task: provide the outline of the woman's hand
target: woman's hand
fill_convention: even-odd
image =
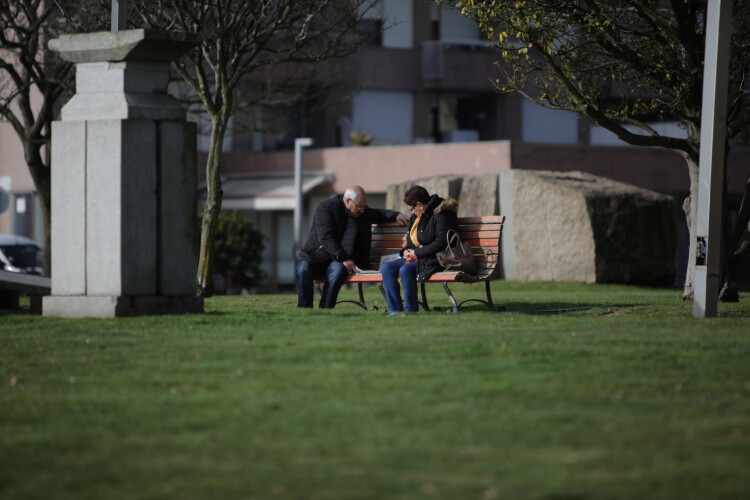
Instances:
[[[404,250],[403,255],[404,259],[408,262],[416,261],[417,257],[414,250],[412,249],[408,249]]]

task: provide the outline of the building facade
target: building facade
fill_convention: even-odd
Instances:
[[[523,154],[510,155],[511,145],[540,145],[563,148],[618,146],[607,151],[616,155],[625,145],[609,131],[592,125],[591,121],[574,113],[544,109],[518,96],[499,94],[495,87],[497,51],[483,36],[477,25],[452,8],[418,0],[377,0],[364,16],[363,31],[379,33],[351,59],[353,95],[343,113],[338,107],[283,136],[259,137],[259,133],[234,133],[233,147],[223,160],[225,198],[223,208],[242,212],[267,234],[264,268],[269,288],[292,286],[294,279],[292,188],[292,154],[274,151],[279,143],[290,147],[294,136],[312,137],[315,146],[304,154],[306,172],[304,218],[305,231],[309,228],[311,212],[319,202],[334,193],[340,193],[351,183],[361,184],[368,190],[370,206],[384,206],[386,185],[432,175],[498,172],[509,168],[546,168],[535,162],[531,167],[520,159]],[[682,185],[684,180],[671,174],[666,191],[672,194],[688,191]],[[653,124],[664,133],[683,134],[674,123]],[[651,149],[653,161],[643,165],[654,166],[665,152]],[[604,175],[600,169],[584,161],[580,169]],[[552,160],[546,169],[570,168],[556,165],[554,154],[545,157]],[[365,136],[370,140],[367,147],[356,147]],[[655,174],[640,174],[631,177],[642,180]],[[262,112],[252,118],[263,122]],[[653,188],[648,181],[638,185]],[[314,174],[327,174],[328,180]]]
[[[268,289],[291,286],[294,280],[293,189],[293,157],[290,151],[295,137],[311,137],[315,144],[304,152],[304,229],[310,228],[311,212],[319,202],[355,182],[368,189],[370,206],[384,206],[386,185],[431,175],[497,172],[511,168],[580,169],[676,196],[679,207],[687,190],[688,175],[677,155],[652,147],[630,152],[614,135],[575,113],[547,110],[519,97],[498,93],[494,84],[498,54],[475,24],[453,9],[420,0],[375,0],[362,21],[362,31],[373,34],[372,40],[344,63],[351,96],[339,105],[317,110],[301,121],[305,108],[277,116],[259,108],[233,118],[224,145],[222,168],[224,197],[223,210],[238,210],[268,235],[263,265]],[[22,234],[43,243],[41,215],[19,141],[7,124],[0,123],[0,232]],[[208,149],[209,122],[198,113],[192,113],[199,126],[199,180],[205,176],[202,159]],[[651,124],[664,133],[677,136],[685,133],[674,123]],[[637,175],[624,175],[637,156]],[[286,121],[277,133],[266,131],[281,119]],[[369,146],[356,147],[369,137]],[[730,189],[730,198],[739,196]],[[179,84],[171,90],[179,94]]]

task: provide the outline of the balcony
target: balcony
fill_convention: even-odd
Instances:
[[[443,40],[439,41],[428,41],[422,42],[421,73],[423,88],[438,90],[471,91],[490,92],[493,88],[492,82],[499,77],[499,73],[494,63],[498,60],[499,55],[497,50],[488,42],[467,40]]]

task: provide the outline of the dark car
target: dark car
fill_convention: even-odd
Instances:
[[[0,270],[40,275],[42,274],[42,251],[38,245],[31,239],[21,236],[5,234],[0,234]]]

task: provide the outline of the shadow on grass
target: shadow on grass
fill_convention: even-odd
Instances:
[[[533,315],[551,315],[596,310],[600,310],[600,314],[610,316],[617,315],[622,309],[635,307],[639,304],[628,303],[608,305],[583,301],[575,302],[534,302],[506,301],[498,302],[494,301],[494,307],[490,309],[487,305],[480,303],[469,303],[462,305],[459,309],[458,313],[483,312],[494,312],[498,313],[510,312]],[[351,304],[344,304],[340,303],[335,308],[337,316],[356,317],[364,313],[386,315],[388,309],[364,310]],[[420,306],[420,314],[443,313],[452,313],[452,304],[435,301],[429,303],[430,311],[426,311]],[[313,310],[318,311],[317,307]]]
[[[583,301],[579,302],[533,302],[505,301],[501,303],[495,303],[495,306],[506,307],[503,311],[497,312],[511,312],[534,315],[551,315],[594,310],[600,310],[600,314],[606,315],[610,312],[616,311],[637,306],[637,304],[618,304],[608,305],[597,303],[592,303]],[[482,311],[488,311],[487,306],[479,304],[474,304],[465,306],[461,307],[460,312]]]

